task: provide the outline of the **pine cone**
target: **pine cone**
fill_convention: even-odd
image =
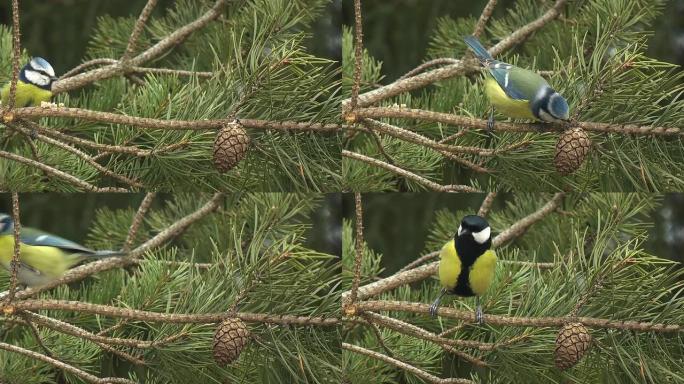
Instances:
[[[555,354],[555,366],[562,370],[565,370],[575,365],[587,352],[591,346],[592,338],[587,329],[582,323],[570,323],[563,326],[560,330],[556,339]]]
[[[245,130],[238,120],[224,126],[217,134],[214,142],[213,151],[213,162],[216,169],[220,172],[224,173],[235,167],[244,157],[250,144],[250,139]]]
[[[214,360],[220,365],[226,365],[231,363],[237,359],[244,348],[249,341],[250,337],[250,333],[243,321],[237,318],[228,318],[218,325],[214,335],[213,346],[213,352]]]
[[[591,140],[585,131],[578,127],[567,130],[561,134],[556,145],[556,150],[554,160],[554,164],[558,172],[563,175],[567,175],[576,171],[581,165],[585,159],[591,147]]]

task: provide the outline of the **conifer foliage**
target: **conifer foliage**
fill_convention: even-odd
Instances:
[[[375,61],[372,50],[361,50],[356,26],[345,28],[343,36],[343,84],[347,98],[343,103],[343,112],[347,121],[354,124],[345,136],[343,170],[346,190],[431,190],[435,191],[502,190],[525,191],[579,189],[602,191],[679,191],[683,189],[684,135],[684,77],[676,65],[658,61],[645,55],[647,41],[664,4],[661,0],[538,1],[518,0],[500,16],[492,17],[492,9],[504,6],[495,0],[489,0],[479,18],[444,16],[438,20],[423,64],[398,79],[383,78],[383,67],[392,64]],[[511,121],[497,113],[494,131],[490,134],[485,130],[490,108],[481,80],[483,72],[463,41],[463,37],[475,33],[496,59],[539,72],[570,104],[570,122],[566,124],[535,124],[529,121]],[[560,167],[553,167],[558,145],[566,156],[569,148],[581,148],[581,158],[564,159]],[[583,138],[581,142],[561,143],[576,129]],[[352,91],[357,83],[361,93],[355,98]],[[356,70],[360,71],[358,82],[354,82]]]
[[[86,245],[96,249],[128,249],[127,256],[99,260],[77,267],[55,284],[33,289],[21,289],[11,298],[3,297],[0,302],[3,315],[0,348],[0,380],[4,383],[239,383],[339,383],[341,379],[338,325],[340,264],[339,257],[317,251],[306,245],[312,214],[320,206],[320,195],[256,194],[234,196],[195,194],[164,196],[147,195],[138,209],[100,209],[91,227]],[[0,278],[0,289],[6,290],[12,280],[5,271]]]
[[[179,191],[198,190],[297,190],[330,191],[339,189],[340,160],[335,121],[339,115],[339,65],[332,60],[312,55],[307,48],[312,38],[311,23],[326,16],[327,0],[177,1],[169,8],[155,9],[157,1],[150,0],[137,18],[99,17],[81,65],[60,76],[53,86],[57,107],[3,109],[0,148],[0,190],[116,191],[150,189]],[[224,174],[213,167],[212,151],[217,132],[235,119],[239,120],[250,138],[250,145],[239,165]],[[13,49],[18,50],[11,28],[1,27],[0,34],[0,81],[9,82],[13,74]],[[17,62],[23,65],[33,52],[19,51]],[[18,13],[30,4],[19,2]]]
[[[493,246],[499,259],[493,284],[482,298],[484,325],[475,323],[474,299],[451,296],[444,300],[436,318],[429,316],[429,307],[442,288],[436,278],[438,253],[444,243],[453,237],[462,217],[477,211],[477,207],[457,212],[439,211],[425,242],[425,254],[393,274],[382,273],[382,258],[390,257],[370,248],[364,241],[357,221],[346,221],[343,231],[344,313],[358,321],[347,323],[343,337],[343,366],[346,382],[357,383],[372,375],[375,383],[616,383],[676,383],[684,381],[682,370],[684,320],[683,273],[678,263],[652,255],[645,248],[649,228],[653,226],[652,211],[661,203],[658,196],[634,194],[559,194],[553,196],[541,194],[515,194],[503,208],[490,211],[486,199],[478,213],[487,217],[493,232]],[[373,209],[382,210],[382,205],[374,204]]]

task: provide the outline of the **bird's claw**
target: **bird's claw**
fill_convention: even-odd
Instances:
[[[436,317],[438,308],[436,304],[435,306],[434,302],[430,307],[429,309],[429,313],[431,317]]]
[[[480,306],[478,304],[478,306],[475,313],[475,318],[476,322],[480,325],[484,324],[484,322],[482,310]]]

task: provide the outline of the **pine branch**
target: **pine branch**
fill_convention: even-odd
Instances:
[[[126,48],[121,60],[124,63],[128,61],[135,51],[138,40],[143,31],[145,25],[158,1],[159,0],[148,0],[146,4],[140,14],[135,24],[130,37]]]
[[[106,377],[108,378],[99,378],[95,376],[68,364],[55,359],[48,356],[6,343],[0,341],[0,349],[20,354],[49,364],[72,374],[90,383],[97,384],[137,384],[130,380],[122,378]]]
[[[561,317],[516,317],[484,314],[484,322],[489,325],[497,325],[517,327],[559,327],[571,322],[578,322],[593,328],[615,329],[648,332],[674,333],[684,331],[684,324],[668,324],[645,322],[641,322],[584,317],[567,316]],[[430,305],[421,303],[394,301],[362,301],[357,303],[358,309],[362,311],[398,311],[424,314],[428,314]],[[471,322],[475,322],[475,314],[471,311],[464,311],[451,308],[442,307],[438,309],[438,316]]]
[[[358,160],[379,167],[416,182],[434,191],[443,192],[480,192],[476,189],[465,185],[441,185],[416,174],[394,165],[389,164],[377,159],[372,158],[358,153],[345,150],[342,150],[342,156],[352,159]]]
[[[148,211],[156,196],[156,192],[148,192],[143,199],[131,223],[126,240],[122,249],[129,252],[132,245],[136,238],[137,233]]]
[[[358,295],[360,301],[394,289],[400,286],[417,282],[428,278],[436,273],[438,268],[438,262],[434,262],[429,264],[415,268],[398,272],[393,275],[360,287]],[[550,201],[536,211],[522,218],[504,230],[492,240],[492,247],[496,248],[504,244],[525,233],[527,229],[557,209],[564,195],[563,193],[556,193]],[[349,291],[342,292],[342,299],[345,300],[350,293]],[[438,255],[439,251],[432,253]]]
[[[390,84],[366,93],[359,95],[359,99],[358,103],[359,107],[366,107],[377,103],[381,101],[408,91],[424,87],[438,81],[447,79],[455,76],[464,74],[469,69],[478,68],[461,60],[458,64],[454,64],[405,79],[396,81]],[[524,40],[528,36],[548,23],[557,18],[560,14],[560,10],[567,0],[556,0],[552,8],[539,18],[513,32],[506,38],[502,40],[488,51],[494,56],[496,56],[506,51]],[[343,101],[343,113],[348,113],[349,109],[350,98]]]
[[[195,222],[205,217],[216,210],[219,206],[224,197],[222,193],[217,193],[200,208],[175,222],[133,250],[125,257],[111,258],[95,261],[72,269],[59,279],[40,287],[34,288],[27,288],[17,293],[17,298],[22,299],[30,297],[58,286],[82,280],[96,273],[136,264],[138,259],[154,248],[161,246],[183,232],[191,225]]]
[[[474,384],[471,380],[455,378],[442,379],[418,368],[412,365],[408,364],[396,359],[362,347],[342,342],[342,349],[343,349],[370,357],[384,362],[411,373],[416,376],[430,383],[439,384]]]
[[[163,313],[81,302],[80,301],[37,299],[27,299],[16,302],[11,308],[3,305],[2,310],[7,312],[20,311],[56,310],[71,311],[132,320],[178,324],[199,323],[217,323],[233,316],[247,322],[254,322],[270,324],[306,326],[310,325],[323,326],[337,326],[341,322],[340,318],[312,316],[301,316],[259,313],[251,313],[239,312],[232,314],[227,312],[190,314],[170,313]]]
[[[10,112],[15,106],[16,98],[16,91],[20,68],[20,64],[19,61],[21,57],[21,46],[19,14],[19,0],[12,0],[12,34],[13,38],[12,40],[13,44],[12,59],[12,75],[10,83],[10,87],[8,97],[7,104],[2,113],[4,114]]]
[[[214,4],[211,9],[195,20],[177,29],[166,37],[136,56],[127,61],[126,64],[130,66],[139,66],[160,56],[175,46],[180,44],[194,32],[205,27],[212,21],[220,16],[223,8],[228,2],[228,0],[217,0]],[[96,81],[102,80],[126,73],[126,66],[120,63],[110,64],[104,67],[96,69],[56,81],[53,85],[52,90],[55,94],[68,91],[88,85]]]
[[[496,6],[497,0],[489,0],[482,12],[475,27],[473,32],[473,36],[478,37],[484,30],[485,26],[492,14],[495,6]]]
[[[684,136],[684,132],[680,128],[674,127],[641,126],[630,124],[617,124],[586,122],[572,122],[564,126],[556,124],[540,123],[522,123],[496,122],[495,131],[516,132],[561,132],[565,129],[576,127],[589,131],[604,133],[619,133],[627,135],[670,136]],[[361,118],[404,118],[443,123],[471,129],[487,129],[487,120],[431,111],[416,109],[389,107],[375,107],[373,108],[359,108],[356,113]]]
[[[12,209],[13,231],[13,249],[12,258],[10,264],[11,268],[10,273],[10,282],[9,291],[6,302],[6,305],[11,306],[15,297],[18,280],[18,273],[20,266],[21,240],[20,236],[21,228],[20,216],[19,199],[18,193],[14,192],[12,194]]]
[[[16,154],[4,151],[0,151],[0,157],[15,161],[41,170],[51,176],[62,179],[68,183],[73,185],[80,189],[91,192],[96,192],[100,193],[107,192],[127,192],[128,190],[124,188],[107,187],[101,188],[95,186],[72,175],[45,164],[38,161],[32,160]]]

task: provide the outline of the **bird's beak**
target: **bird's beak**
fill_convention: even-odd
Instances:
[[[49,78],[53,81],[59,80],[58,79],[58,77],[56,76],[52,76]]]

